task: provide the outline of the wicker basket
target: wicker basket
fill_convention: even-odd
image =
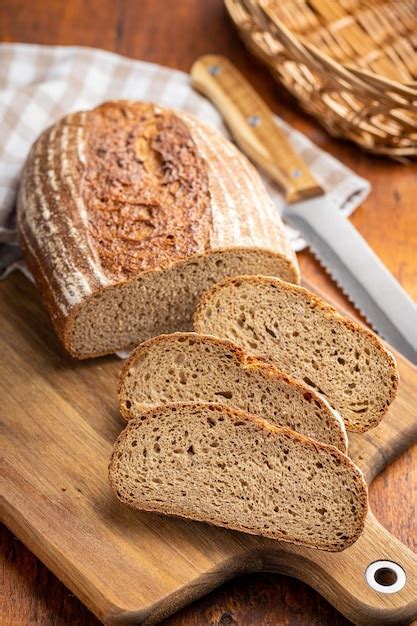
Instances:
[[[227,9],[247,46],[271,69],[273,73],[298,99],[304,108],[315,116],[332,135],[347,138],[369,151],[398,158],[417,156],[417,0],[225,0]]]

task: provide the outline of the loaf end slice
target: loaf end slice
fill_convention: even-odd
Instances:
[[[127,420],[159,405],[177,402],[221,403],[263,417],[276,426],[284,426],[317,440],[335,446],[345,452],[347,447],[347,437],[342,419],[320,396],[306,386],[279,371],[272,365],[250,356],[241,348],[229,341],[193,333],[174,333],[156,337],[143,343],[135,350],[122,369],[119,381],[119,399],[120,411]]]
[[[293,285],[272,277],[250,276],[241,276],[223,280],[206,292],[201,298],[194,317],[194,327],[197,332],[212,335],[233,341],[253,355],[265,357],[279,369],[286,372],[321,394],[343,418],[348,430],[362,432],[378,425],[396,395],[399,379],[398,371],[394,357],[375,334],[358,323],[340,314],[331,306],[305,288]]]
[[[361,473],[348,458],[334,447],[321,444],[285,428],[277,428],[262,419],[228,407],[206,404],[177,404],[159,407],[131,420],[116,442],[109,466],[109,479],[111,487],[122,502],[134,508],[193,519],[245,532],[329,551],[341,551],[357,540],[363,530],[367,509],[367,487]]]

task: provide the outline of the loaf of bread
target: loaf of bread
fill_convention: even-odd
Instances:
[[[342,315],[321,299],[300,286],[291,285],[275,278],[247,276],[224,279],[202,296],[195,315],[195,330],[200,333],[209,334],[228,339],[240,345],[250,353],[264,356],[279,369],[290,374],[324,396],[343,418],[348,430],[363,432],[379,423],[396,394],[399,379],[395,359],[376,335],[361,325]]]
[[[34,145],[24,168],[18,199],[18,224],[22,247],[56,329],[67,350],[76,358],[86,358],[129,348],[148,338],[164,332],[191,329],[192,314],[200,292],[225,276],[247,273],[275,275],[296,283],[300,277],[296,259],[285,236],[283,226],[256,170],[238,150],[223,137],[187,114],[164,109],[148,103],[118,101],[106,103],[92,110],[69,115],[43,133]]]
[[[206,404],[175,404],[158,407],[130,421],[116,442],[109,467],[110,485],[121,501],[135,508],[180,516],[254,534],[331,551],[340,551],[352,544],[362,531],[367,510],[367,488],[361,473],[347,457],[334,447],[321,444],[285,428],[278,428],[262,419],[228,407]]]
[[[276,426],[284,426],[317,440],[337,447],[346,453],[347,439],[343,421],[327,402],[304,385],[280,372],[273,366],[248,355],[233,343],[212,337],[190,333],[174,333],[153,338],[143,343],[135,350],[122,369],[119,384],[119,404],[122,415],[127,419],[131,419],[156,406],[171,403],[220,403],[260,416]]]

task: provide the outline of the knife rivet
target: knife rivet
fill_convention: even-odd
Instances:
[[[208,72],[213,76],[216,76],[221,73],[221,69],[219,65],[213,65],[208,68]]]
[[[250,126],[255,127],[260,125],[262,121],[262,119],[260,116],[256,115],[252,115],[248,117],[247,120]]]
[[[296,178],[300,178],[302,175],[302,171],[299,169],[294,169],[291,174],[292,174],[292,177]]]

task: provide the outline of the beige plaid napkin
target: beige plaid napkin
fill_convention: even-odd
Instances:
[[[67,113],[93,107],[106,100],[124,98],[151,101],[162,105],[188,111],[227,135],[227,131],[217,110],[204,98],[192,89],[188,74],[153,64],[129,59],[100,50],[80,47],[57,47],[22,44],[0,44],[0,275],[17,267],[25,271],[17,243],[15,227],[15,199],[21,168],[32,143],[42,131]],[[294,147],[343,213],[349,215],[367,195],[370,189],[369,183],[355,174],[330,155],[322,151],[304,136],[277,118],[277,122],[288,135]],[[282,209],[285,201],[274,183],[264,178],[278,211]],[[301,250],[306,244],[298,233],[288,227],[289,235],[295,250]]]

